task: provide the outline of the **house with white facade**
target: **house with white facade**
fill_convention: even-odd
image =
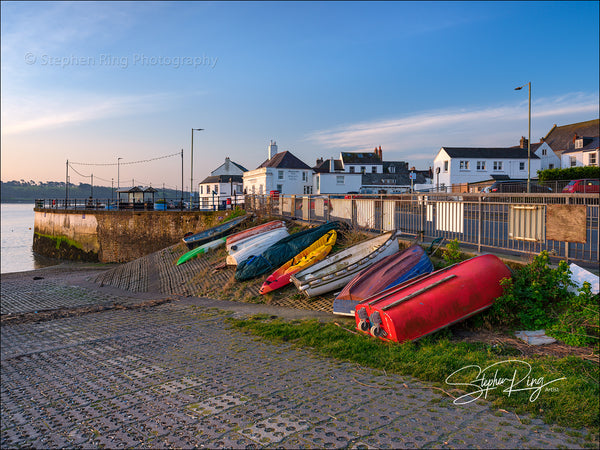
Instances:
[[[227,156],[224,163],[216,169],[211,172],[211,174],[199,183],[199,203],[200,209],[214,209],[226,207],[228,205],[236,205],[243,200],[243,175],[248,169],[230,160]]]
[[[278,148],[276,142],[271,141],[268,150],[268,159],[261,164],[258,168],[244,173],[243,178],[243,185],[244,193],[261,195],[268,194],[272,191],[276,191],[281,194],[290,195],[301,195],[312,194],[313,172],[310,167],[288,151],[278,153]]]
[[[433,176],[433,183],[436,190],[446,190],[453,185],[465,184],[497,179],[519,179],[523,180],[528,178],[528,158],[530,163],[530,179],[537,179],[537,173],[541,168],[541,160],[533,150],[529,159],[526,144],[525,147],[487,148],[442,147],[434,159]]]
[[[597,166],[599,158],[598,152],[600,131],[600,119],[597,119],[588,121],[559,126],[555,124],[545,137],[540,140],[547,145],[560,157],[560,168],[566,168],[580,166]]]
[[[331,158],[327,160],[318,159],[313,169],[315,173],[313,186],[315,194],[338,194],[352,192],[358,192],[368,194],[378,194],[401,193],[408,191],[411,187],[420,188],[428,183],[428,177],[429,171],[420,171],[412,170],[414,179],[410,180],[410,172],[408,168],[408,163],[401,161],[383,161],[381,145],[372,152],[341,152],[339,159]]]

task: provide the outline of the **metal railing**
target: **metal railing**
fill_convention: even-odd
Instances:
[[[246,210],[258,213],[298,219],[309,222],[342,221],[356,229],[374,232],[396,230],[425,241],[441,237],[450,240],[456,239],[466,247],[478,251],[497,251],[514,255],[537,254],[546,249],[551,256],[575,262],[596,263],[600,260],[599,198],[597,194],[534,194],[518,193],[500,194],[478,193],[418,193],[397,195],[328,195],[294,196],[280,195],[276,197],[248,195],[245,202]]]
[[[142,211],[150,211],[185,210],[202,211],[225,210],[244,206],[244,196],[238,196],[230,200],[217,198],[215,201],[205,202],[203,203],[196,201],[190,204],[187,200],[182,202],[180,198],[162,198],[151,201],[136,202],[118,201],[114,199],[101,199],[97,198],[89,199],[35,199],[35,209],[60,210],[94,210],[125,211],[129,210]]]

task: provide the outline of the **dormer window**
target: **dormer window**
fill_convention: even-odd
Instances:
[[[389,173],[395,173],[395,168],[394,166],[390,166],[388,169]]]
[[[579,149],[583,148],[583,138],[579,138],[575,140],[575,149]]]
[[[349,172],[351,173],[355,173],[355,167],[353,166],[349,166]]]
[[[372,173],[377,173],[377,168],[376,166],[372,166]]]

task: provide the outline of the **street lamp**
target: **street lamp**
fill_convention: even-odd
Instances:
[[[120,196],[119,192],[120,186],[120,160],[124,158],[118,157],[118,163],[117,161],[118,169],[117,190],[117,209],[119,209],[120,205]]]
[[[205,130],[200,128],[196,129],[192,128],[191,131],[191,167],[190,188],[190,209],[193,202],[193,152],[193,141],[194,131],[200,131]]]
[[[531,81],[525,85],[515,88],[515,90],[520,90],[526,86],[528,86],[529,94],[529,102],[528,123],[528,165],[527,188],[527,193],[530,193],[530,169],[531,147]]]

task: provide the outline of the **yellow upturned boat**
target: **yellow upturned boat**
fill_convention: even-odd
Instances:
[[[267,278],[260,289],[260,294],[265,294],[280,288],[290,283],[290,276],[311,265],[323,259],[328,255],[336,241],[337,237],[337,232],[334,230],[328,232],[312,244],[283,265]]]

